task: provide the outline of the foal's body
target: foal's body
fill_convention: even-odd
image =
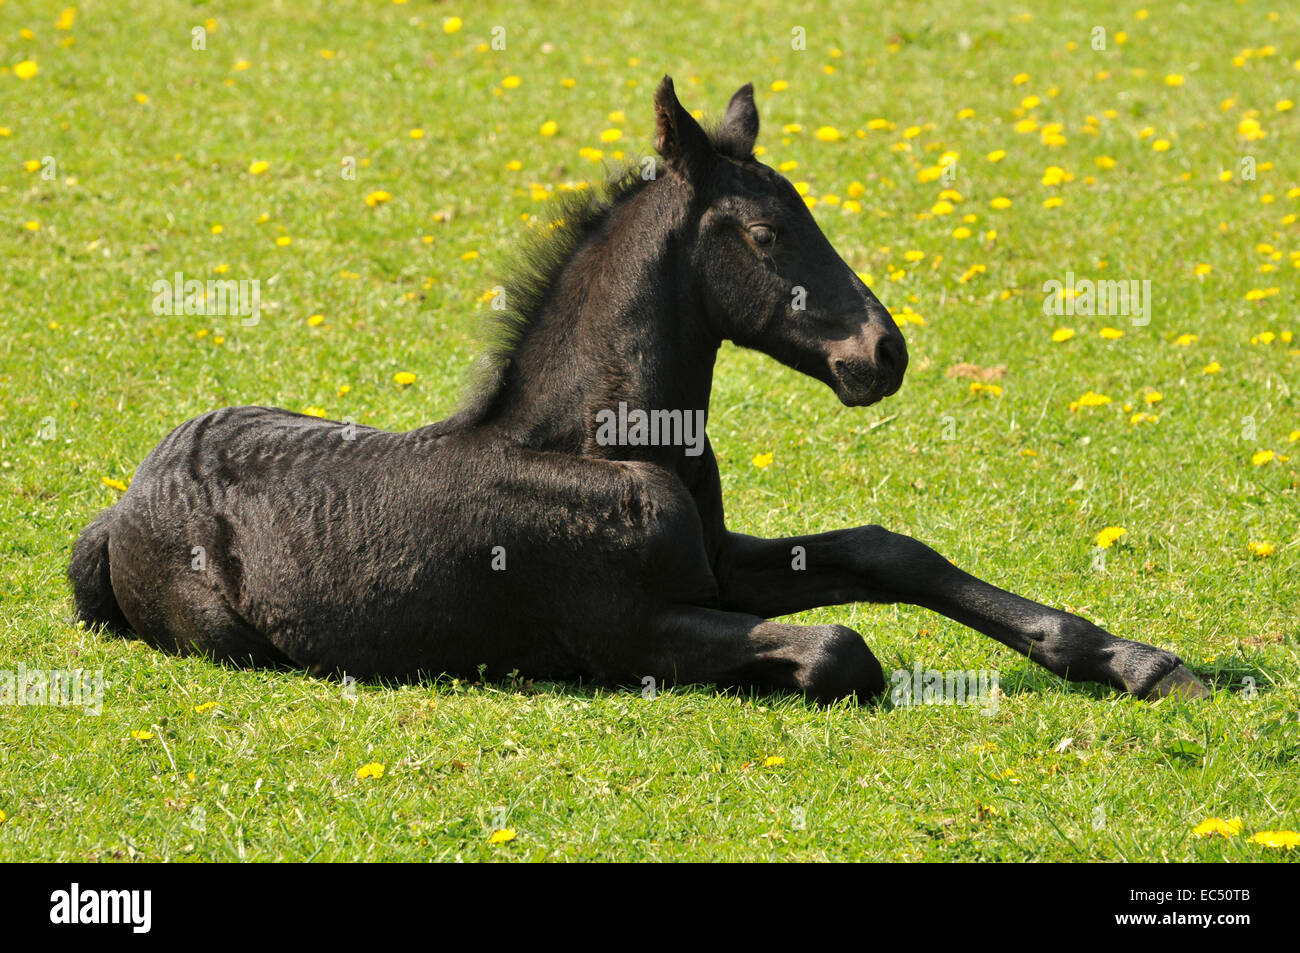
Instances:
[[[317,672],[400,678],[477,672],[618,683],[703,682],[795,689],[818,699],[877,695],[885,688],[882,670],[860,635],[842,626],[799,626],[765,620],[812,607],[858,601],[914,603],[969,624],[1067,678],[1103,682],[1143,696],[1205,692],[1176,656],[982,583],[915,540],[873,526],[773,541],[728,532],[713,449],[693,456],[684,446],[604,445],[597,438],[596,415],[616,407],[707,412],[714,357],[722,339],[757,348],[831,386],[846,405],[869,404],[898,390],[907,359],[901,334],[883,307],[833,251],[789,183],[751,158],[758,122],[749,86],[737,93],[712,140],[683,111],[667,79],[656,94],[657,148],[668,162],[661,178],[622,187],[606,208],[589,208],[562,257],[522,289],[522,323],[488,386],[465,411],[441,423],[400,435],[256,407],[228,408],[193,419],[174,431],[145,459],[125,496],[82,533],[69,568],[81,618],[138,634],[160,648],[255,664],[292,664]]]

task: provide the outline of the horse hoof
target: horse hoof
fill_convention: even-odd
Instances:
[[[1145,699],[1152,700],[1177,695],[1184,699],[1202,699],[1211,697],[1211,691],[1181,663],[1144,695]]]

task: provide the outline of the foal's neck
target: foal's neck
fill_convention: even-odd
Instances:
[[[684,249],[673,233],[682,213],[662,181],[648,185],[612,210],[581,243],[559,272],[537,315],[530,321],[503,372],[503,380],[488,423],[511,441],[534,449],[624,459],[652,459],[674,469],[701,451],[718,340],[711,332],[695,293]],[[655,432],[638,443],[633,411],[658,412],[663,433]],[[668,440],[669,416],[681,425]],[[612,414],[616,423],[613,442],[606,424]],[[622,426],[631,415],[633,427]]]

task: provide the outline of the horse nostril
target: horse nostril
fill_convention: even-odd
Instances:
[[[875,361],[878,368],[885,371],[892,371],[898,368],[899,362],[898,350],[894,342],[888,337],[882,337],[876,346]]]

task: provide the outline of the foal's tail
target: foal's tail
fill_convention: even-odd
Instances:
[[[117,602],[111,584],[108,545],[111,508],[98,516],[80,535],[73,548],[68,574],[72,587],[78,618],[88,625],[100,624],[116,634],[126,634],[130,627]]]

